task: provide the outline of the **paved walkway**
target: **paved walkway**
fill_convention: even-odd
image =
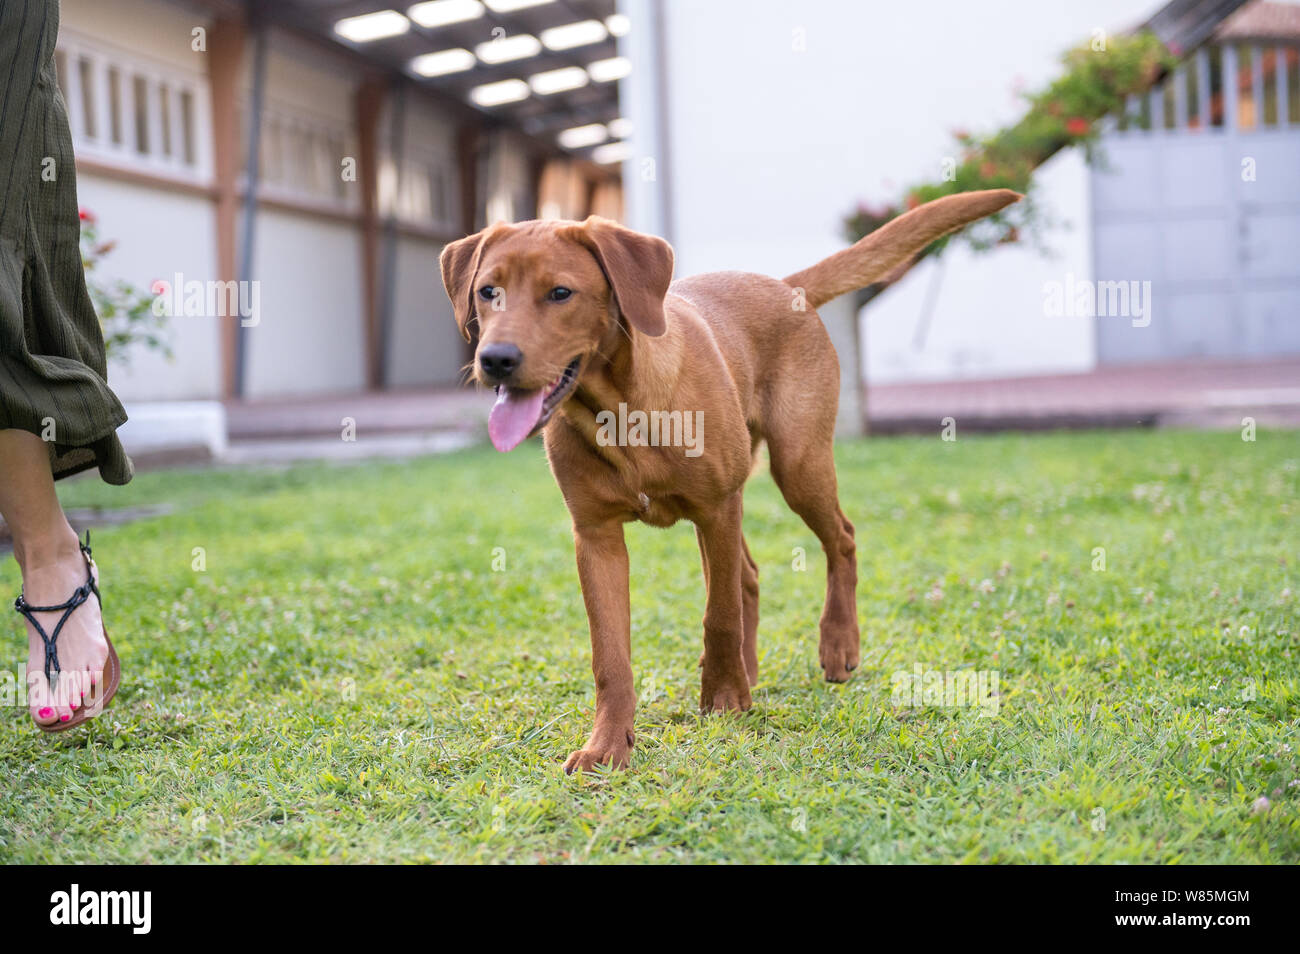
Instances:
[[[952,416],[960,427],[988,430],[1053,428],[1077,426],[1179,426],[1238,427],[1243,417],[1252,416],[1262,425],[1300,427],[1300,356],[1259,362],[1223,361],[1113,367],[1082,373],[1001,379],[879,385],[868,388],[868,412],[872,430],[878,433],[934,431],[942,418]]]
[[[419,456],[456,450],[486,439],[486,420],[495,397],[492,392],[466,388],[462,389],[399,390],[358,394],[329,395],[312,398],[230,402],[226,404],[229,445],[221,463],[237,465],[286,463],[307,460],[341,461]]]
[[[350,418],[359,442],[366,434],[440,431],[476,433],[484,427],[495,396],[491,391],[468,388],[450,389],[404,389],[356,394],[328,395],[299,398],[226,402],[229,439],[234,443],[253,440],[340,437]]]

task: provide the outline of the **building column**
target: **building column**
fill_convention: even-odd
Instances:
[[[253,281],[255,237],[260,191],[260,152],[262,117],[267,81],[267,64],[269,53],[269,26],[264,22],[254,22],[253,29],[253,71],[246,127],[246,149],[244,157],[244,185],[242,231],[239,249],[238,279],[241,287],[251,286]],[[236,338],[234,381],[234,397],[244,398],[250,333],[242,321],[232,322]]]
[[[618,53],[631,58],[637,66],[628,77],[618,81],[621,113],[633,121],[632,155],[621,165],[626,225],[639,231],[657,235],[672,243],[676,240],[672,185],[673,160],[670,131],[671,79],[668,75],[668,24],[665,0],[620,0],[617,9],[631,18],[633,27],[628,35],[618,39]]]
[[[458,130],[456,144],[461,203],[459,214],[461,231],[468,235],[479,230],[479,155],[481,136],[479,126],[465,125]],[[470,325],[471,340],[463,345],[465,361],[474,362],[477,331],[475,323]]]
[[[836,430],[839,437],[861,436],[867,433],[867,410],[864,389],[865,385],[861,360],[861,344],[859,307],[853,295],[846,295],[818,307],[818,312],[836,350],[840,371],[840,384]]]
[[[247,37],[246,22],[240,17],[222,16],[213,21],[208,30],[208,76],[211,98],[216,214],[217,279],[223,282],[238,281],[237,237],[240,205],[237,183],[241,160],[237,147],[240,139],[237,100],[239,83]],[[240,326],[238,320],[224,320],[221,324],[221,367],[222,396],[228,399],[237,397],[239,391],[237,354]]]
[[[379,269],[380,235],[379,200],[379,121],[387,99],[388,85],[380,76],[370,76],[363,81],[355,95],[355,120],[358,139],[358,179],[361,191],[362,225],[362,265],[366,383],[369,390],[377,390],[383,386],[383,361],[380,326],[381,316]]]

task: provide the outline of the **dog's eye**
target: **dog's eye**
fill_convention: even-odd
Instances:
[[[548,300],[558,302],[567,300],[572,294],[571,289],[563,286],[557,286],[548,292]]]
[[[495,286],[485,285],[478,290],[478,294],[483,300],[490,301],[494,299],[496,292]]]

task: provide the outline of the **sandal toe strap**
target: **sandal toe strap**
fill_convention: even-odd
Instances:
[[[86,542],[80,547],[87,564],[87,581],[75,590],[70,598],[62,603],[50,605],[31,605],[21,593],[14,601],[14,609],[26,618],[40,635],[44,648],[44,674],[52,686],[61,668],[57,653],[57,639],[67,621],[75,610],[88,600],[92,593],[99,599],[99,593],[90,564],[89,533]],[[34,615],[34,613],[58,612],[62,613],[52,633],[48,633]]]

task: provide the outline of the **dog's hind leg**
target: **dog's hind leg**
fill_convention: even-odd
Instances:
[[[742,611],[743,633],[742,654],[749,683],[751,687],[757,683],[758,671],[757,644],[758,609],[758,567],[742,535]],[[708,559],[701,531],[697,528],[696,533],[701,555],[704,578],[707,590],[709,579]],[[700,653],[699,666],[704,665],[704,654]]]
[[[856,603],[857,572],[854,527],[839,507],[833,449],[835,401],[820,404],[817,421],[789,420],[770,425],[767,437],[773,477],[790,508],[799,515],[818,538],[826,555],[828,575],[825,602],[820,622],[819,658],[827,681],[844,682],[859,663],[860,642]],[[805,408],[817,406],[816,401],[804,403]]]
[[[741,531],[742,503],[741,494],[738,490],[712,512],[701,514],[697,521],[698,535],[706,571],[707,591],[704,624],[704,653],[702,659],[700,707],[702,711],[744,711],[751,707],[750,683],[743,653],[745,635],[743,582],[746,562]]]

